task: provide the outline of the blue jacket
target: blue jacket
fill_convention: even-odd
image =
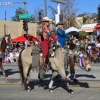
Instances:
[[[66,34],[64,30],[60,28],[58,28],[56,33],[58,40],[58,41],[63,49],[65,44],[66,39],[70,39],[70,37],[66,35]]]

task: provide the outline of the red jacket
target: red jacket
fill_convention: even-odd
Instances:
[[[42,28],[42,32],[40,33],[41,37],[41,41],[46,41],[50,42],[52,38],[54,41],[55,43],[57,40],[57,39],[50,30],[49,28],[50,35],[49,37],[47,30],[46,32],[45,28],[41,27]]]

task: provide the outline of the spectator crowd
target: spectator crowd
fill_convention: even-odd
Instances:
[[[8,45],[5,51],[3,62],[3,63],[7,63],[10,64],[8,63],[17,64],[20,51],[25,48],[25,43],[23,42],[20,43],[21,42],[11,44],[10,45],[9,47]],[[30,44],[27,46],[33,46],[34,44],[32,41],[28,43]]]
[[[11,46],[7,46],[6,50],[5,51],[4,60],[3,58],[3,63],[8,63],[17,64],[20,51],[26,47],[25,44],[25,42],[20,42],[22,43],[19,42],[17,43],[13,43],[9,45]],[[98,62],[100,62],[100,28],[97,33],[95,32],[92,33],[87,36],[83,35],[85,36],[81,39],[81,45],[82,45],[85,46],[83,45],[94,43],[96,46],[95,45],[97,53],[99,60]],[[74,43],[77,45],[78,43],[78,39],[74,36],[70,37],[73,38]],[[30,41],[28,46],[33,46],[34,44],[34,42],[32,41]]]

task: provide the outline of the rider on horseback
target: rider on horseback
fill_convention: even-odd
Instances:
[[[70,40],[70,37],[67,35],[66,34],[64,30],[63,31],[63,27],[64,23],[62,22],[60,22],[56,24],[57,30],[56,34],[58,39],[58,43],[59,42],[63,52],[63,49],[65,45],[66,40]]]
[[[41,38],[40,46],[42,51],[42,56],[41,54],[42,58],[41,61],[42,59],[41,63],[42,62],[40,66],[40,69],[44,66],[46,58],[47,58],[49,48],[51,40],[52,39],[53,39],[55,43],[56,41],[58,46],[59,44],[57,41],[57,39],[53,34],[49,28],[49,24],[50,20],[48,17],[44,17],[42,21],[41,20],[41,25],[39,29],[40,34]]]

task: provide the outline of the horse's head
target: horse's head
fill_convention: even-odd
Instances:
[[[12,41],[11,42],[11,38],[10,34],[6,35],[5,33],[4,39],[6,40],[6,44],[9,45]]]
[[[80,59],[79,64],[80,62],[80,67],[86,70],[86,71],[90,71],[91,69],[90,61],[90,57],[87,51],[83,48],[81,51],[80,56],[79,54]]]

